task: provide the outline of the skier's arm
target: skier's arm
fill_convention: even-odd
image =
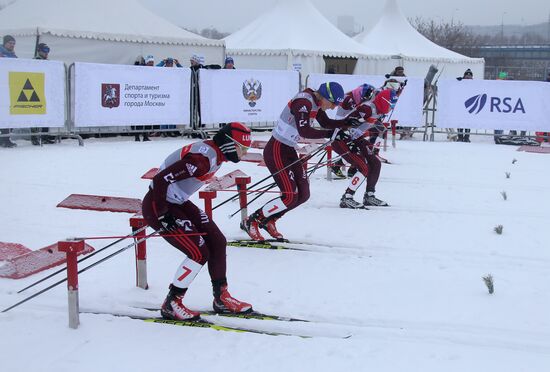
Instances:
[[[185,157],[159,172],[153,177],[152,184],[153,198],[157,209],[157,213],[159,216],[165,214],[168,210],[168,203],[166,199],[166,195],[169,185],[178,181],[188,178],[195,177],[199,177],[207,174],[210,169],[210,164],[208,158],[199,154],[187,154]]]
[[[295,99],[291,104],[290,110],[295,119],[297,130],[300,136],[304,138],[316,139],[321,138],[328,138],[332,135],[332,131],[320,130],[311,127],[310,115],[312,107],[311,102],[305,99]]]
[[[329,118],[325,111],[321,110],[317,113],[316,119],[323,128],[330,129],[343,128],[347,128],[348,126],[345,119],[338,120],[332,119]]]

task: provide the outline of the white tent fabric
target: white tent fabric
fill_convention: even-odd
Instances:
[[[362,44],[368,53],[392,55],[394,59],[390,65],[385,66],[385,71],[377,71],[377,73],[390,73],[396,65],[403,65],[408,76],[425,76],[431,63],[437,66],[443,72],[442,76],[452,77],[461,76],[466,69],[470,68],[476,77],[482,78],[484,71],[484,58],[470,58],[444,48],[432,42],[419,33],[407,20],[399,8],[396,0],[387,0],[383,13],[378,22],[370,29],[356,36],[355,40]]]
[[[235,60],[237,67],[249,69],[295,69],[300,71],[303,77],[312,72],[323,73],[325,69],[325,63],[322,56],[358,58],[355,73],[366,73],[373,68],[368,64],[376,64],[377,60],[390,58],[386,56],[373,55],[367,56],[364,47],[341,32],[329,21],[307,0],[279,0],[275,7],[261,16],[245,27],[225,38],[227,53],[234,56],[240,56]]]
[[[154,55],[158,61],[169,56],[180,60],[182,64],[187,65],[191,54],[196,53],[204,55],[207,63],[222,63],[224,53],[224,41],[211,40],[182,29],[151,12],[134,0],[70,0],[18,0],[0,11],[0,35],[11,34],[16,38],[16,53],[23,58],[33,58],[36,42],[46,42],[51,48],[50,58],[70,63],[76,61],[106,63],[133,63],[137,55]]]

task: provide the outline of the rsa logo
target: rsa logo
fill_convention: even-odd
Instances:
[[[509,97],[499,98],[501,97],[490,97],[486,94],[479,94],[467,99],[464,103],[465,107],[470,114],[478,114],[483,108],[487,106],[490,112],[509,113],[513,113],[520,112],[524,114],[526,113],[521,97],[516,100]]]

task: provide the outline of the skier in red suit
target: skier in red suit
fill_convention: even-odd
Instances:
[[[162,316],[167,319],[182,320],[194,320],[200,318],[200,313],[188,309],[183,303],[183,298],[189,286],[204,265],[208,262],[208,269],[212,282],[214,299],[213,307],[216,312],[243,313],[252,311],[252,306],[231,296],[228,291],[226,272],[226,238],[215,223],[188,198],[210,179],[225,161],[239,162],[251,144],[250,129],[241,123],[229,123],[219,130],[212,140],[204,140],[185,146],[169,155],[162,164],[158,173],[154,176],[149,189],[144,198],[142,208],[144,217],[152,228],[157,229],[167,242],[181,251],[187,256],[178,267],[166,298],[161,309]],[[191,233],[202,233],[202,235],[187,235]]]
[[[246,220],[241,223],[241,227],[254,240],[261,241],[265,240],[261,233],[260,228],[265,229],[271,237],[280,240],[284,239],[282,234],[276,229],[276,221],[289,211],[300,205],[309,199],[310,193],[307,175],[295,149],[300,138],[331,138],[335,129],[349,127],[347,120],[333,120],[328,117],[325,110],[336,108],[343,101],[344,91],[340,84],[333,82],[322,83],[318,90],[307,89],[294,96],[283,110],[263,153],[265,162],[281,192],[280,196],[268,202],[249,216]],[[312,127],[314,118],[325,129],[316,129]]]

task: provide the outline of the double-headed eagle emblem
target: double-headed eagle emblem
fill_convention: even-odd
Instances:
[[[252,78],[244,81],[242,87],[243,97],[247,100],[250,107],[254,107],[256,105],[256,101],[260,99],[262,94],[262,85],[260,81],[259,81]]]

